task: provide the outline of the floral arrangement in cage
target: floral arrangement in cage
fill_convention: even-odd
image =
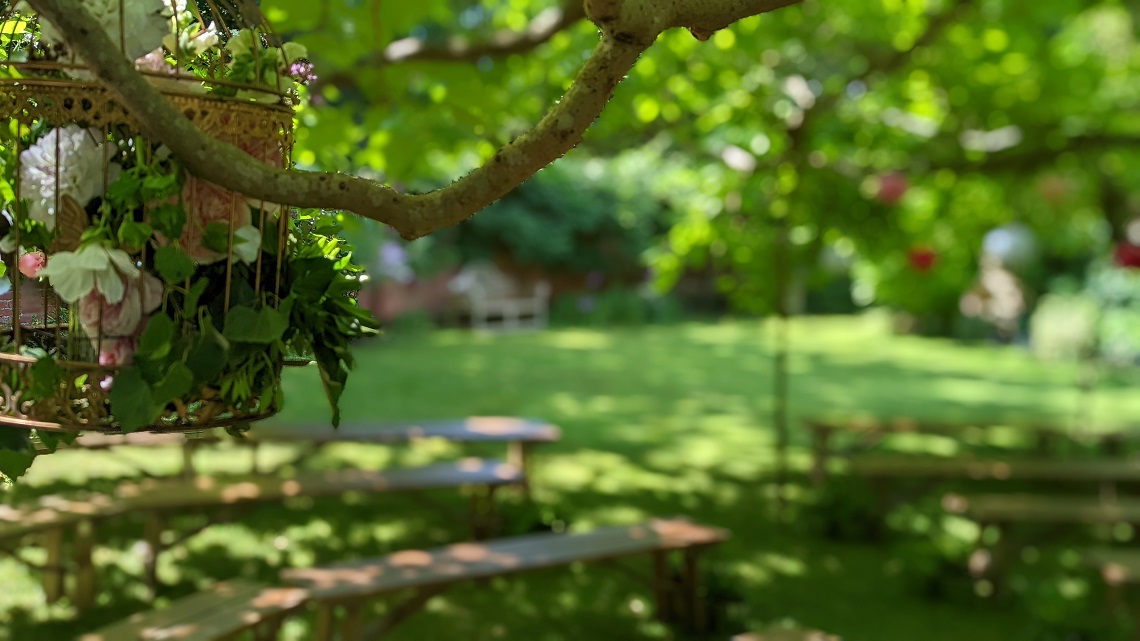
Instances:
[[[299,212],[231,192],[188,174],[162,145],[146,139],[52,26],[20,2],[3,12],[0,36],[0,116],[7,124],[0,135],[0,256],[13,288],[0,302],[10,308],[0,312],[0,424],[32,428],[50,445],[53,432],[81,430],[180,430],[243,424],[271,415],[281,406],[281,365],[299,354],[316,361],[337,423],[337,403],[352,362],[348,343],[375,330],[375,320],[354,302],[362,271],[351,261],[351,249],[339,237],[338,214],[317,211]],[[302,47],[278,41],[253,3],[247,0],[92,0],[85,5],[130,60],[200,128],[263,162],[284,168],[290,165],[292,108],[311,72]]]

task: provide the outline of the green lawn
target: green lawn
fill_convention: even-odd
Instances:
[[[1003,641],[1026,638],[1026,613],[1016,602],[961,598],[934,600],[917,594],[906,570],[910,560],[899,545],[833,541],[818,534],[817,494],[802,482],[808,462],[806,435],[796,426],[791,461],[796,471],[789,510],[778,520],[774,507],[770,335],[760,322],[728,322],[609,330],[563,330],[504,336],[484,336],[452,331],[404,337],[360,347],[358,368],[342,403],[346,421],[491,414],[529,415],[548,419],[564,427],[565,440],[541,450],[534,484],[538,516],[513,503],[505,507],[517,532],[539,518],[580,528],[680,513],[733,530],[736,538],[713,558],[745,600],[734,609],[742,626],[792,622],[840,633],[849,641]],[[1036,363],[1018,348],[973,347],[942,341],[889,335],[880,317],[801,320],[792,328],[792,417],[821,413],[919,416],[939,419],[1044,420],[1069,425],[1078,413],[1075,366]],[[272,580],[279,568],[449,541],[464,537],[464,529],[405,497],[351,497],[314,503],[305,499],[248,511],[234,523],[215,526],[166,557],[161,573],[174,597],[214,579],[239,575]],[[409,621],[392,639],[556,640],[672,638],[652,620],[649,593],[619,573],[589,565],[458,588]],[[106,527],[96,559],[105,575],[99,609],[76,622],[65,605],[46,608],[33,575],[11,561],[0,560],[0,640],[65,639],[145,607],[136,579],[140,564],[130,548],[142,533],[141,523],[127,520]],[[68,452],[42,458],[12,495],[16,498],[49,491],[101,486],[142,469],[161,474],[178,464],[178,452],[141,451],[118,454]],[[419,464],[457,454],[454,445],[431,443],[409,448],[334,446],[310,464],[322,466]],[[1094,405],[1097,428],[1125,427],[1140,407],[1126,374],[1103,381]],[[315,370],[289,371],[285,421],[328,420]],[[240,453],[223,450],[204,459],[206,469],[238,471],[247,461]],[[900,440],[896,445],[949,454],[963,445],[946,438]],[[276,447],[266,457],[286,462],[293,451]],[[289,639],[305,638],[305,622],[289,627]]]

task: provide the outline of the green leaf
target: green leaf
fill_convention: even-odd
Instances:
[[[141,179],[136,171],[123,171],[118,179],[108,186],[104,200],[116,209],[132,210],[142,204],[140,192],[142,185]]]
[[[150,386],[135,367],[123,368],[115,375],[109,397],[113,417],[124,431],[129,432],[139,430],[152,424],[158,417],[163,406],[155,404]]]
[[[155,266],[163,280],[170,284],[183,282],[193,274],[195,267],[194,263],[181,248],[173,245],[169,245],[159,248],[155,253],[154,260]]]
[[[201,297],[209,285],[209,280],[204,278],[198,280],[191,285],[185,299],[185,312],[187,317],[194,317],[198,308]]]
[[[35,435],[43,445],[47,448],[49,452],[55,452],[60,444],[64,444],[71,445],[78,437],[79,433],[72,433],[52,432],[40,430],[36,430]]]
[[[225,347],[209,335],[203,334],[198,339],[187,354],[186,365],[192,373],[194,380],[200,383],[216,384],[216,379],[225,366],[227,356]]]
[[[224,222],[215,222],[206,225],[202,241],[203,246],[213,251],[224,254],[229,252],[231,228],[229,224]]]
[[[187,220],[186,213],[182,206],[174,204],[163,204],[149,211],[150,224],[160,233],[168,239],[175,239],[180,237]]]
[[[31,382],[27,390],[26,395],[29,400],[36,400],[50,398],[57,392],[66,375],[51,356],[42,356],[30,367]]]
[[[4,477],[13,481],[26,473],[34,460],[35,455],[29,452],[25,452],[6,449],[0,449],[0,477]]]
[[[152,390],[153,398],[157,404],[164,406],[173,400],[184,398],[190,391],[195,378],[193,371],[187,365],[177,362],[172,365],[164,378]]]
[[[179,190],[178,174],[174,173],[168,174],[152,174],[145,177],[142,182],[142,192],[143,198],[147,201],[151,201],[163,199],[177,194]]]
[[[170,353],[176,329],[173,320],[164,314],[159,313],[147,319],[146,328],[140,338],[135,357],[151,360],[159,360],[164,358]]]
[[[245,306],[232,308],[226,317],[223,333],[224,337],[231,342],[240,342],[262,344],[268,344],[278,341],[288,326],[288,316],[267,306],[257,310]]]
[[[120,245],[129,252],[137,251],[144,247],[149,241],[154,230],[150,225],[130,220],[126,220],[119,228],[117,235]]]

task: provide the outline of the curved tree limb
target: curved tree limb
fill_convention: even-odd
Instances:
[[[548,9],[536,15],[524,31],[503,30],[493,35],[486,41],[474,42],[462,36],[452,36],[442,43],[434,44],[415,38],[405,38],[392,42],[380,52],[367,56],[361,60],[361,64],[378,65],[418,61],[474,61],[484,58],[499,58],[514,54],[527,52],[547,42],[557,34],[568,29],[586,17],[583,0],[568,0],[563,6]]]
[[[421,62],[474,62],[485,58],[500,59],[512,55],[530,52],[547,42],[560,32],[567,30],[586,18],[583,0],[568,0],[561,6],[548,9],[535,16],[524,31],[505,30],[497,32],[485,41],[474,41],[464,36],[451,36],[441,43],[432,43],[411,37],[394,41],[380,51],[363,56],[352,64],[350,68],[319,77],[314,87],[333,85],[341,89],[348,89],[356,86],[357,82],[351,69],[358,69],[362,67],[382,67],[395,64]]]
[[[29,0],[34,9],[59,29],[122,105],[140,122],[144,134],[167,145],[190,173],[218,185],[258,199],[304,207],[347,210],[392,226],[405,238],[413,239],[462,221],[497,200],[577,144],[641,54],[665,28],[686,27],[700,35],[748,15],[755,15],[792,4],[799,0],[607,0],[605,10],[628,4],[630,11],[614,16],[590,13],[592,1],[586,3],[587,14],[603,28],[603,37],[563,99],[529,132],[503,147],[483,166],[442,189],[418,195],[405,195],[377,182],[344,174],[291,171],[268,167],[230,145],[203,134],[136,71],[84,8],[81,0]]]

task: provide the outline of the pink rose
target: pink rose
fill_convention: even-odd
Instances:
[[[145,272],[141,277],[135,276],[124,279],[125,289],[122,300],[115,304],[108,304],[100,293],[93,291],[79,300],[79,318],[81,325],[96,347],[100,346],[100,337],[104,345],[110,339],[135,338],[142,327],[144,316],[154,312],[162,302],[163,286],[161,280]]]
[[[46,264],[46,257],[44,253],[39,251],[25,253],[18,259],[18,267],[21,274],[28,278],[37,278],[40,271]]]
[[[226,255],[209,249],[203,245],[207,226],[213,223],[224,223],[233,229],[251,225],[251,215],[249,205],[244,197],[191,175],[187,175],[182,194],[187,216],[186,224],[177,243],[191,259],[200,264],[208,264],[224,259]]]
[[[131,365],[133,354],[137,348],[138,342],[137,337],[127,337],[129,338],[107,339],[103,340],[99,354],[99,364],[105,366],[122,366]]]
[[[235,230],[252,224],[251,207],[262,208],[271,213],[276,213],[277,205],[248,200],[245,196],[229,191],[187,173],[182,193],[182,198],[188,219],[177,244],[197,264],[208,264],[224,259],[225,254],[208,249],[203,244],[206,227],[213,223],[223,223]],[[281,145],[276,138],[260,138],[247,134],[238,136],[228,133],[216,137],[224,142],[232,144],[256,159],[276,167],[284,167],[284,158]],[[229,116],[223,113],[218,120],[222,126],[228,124]]]

